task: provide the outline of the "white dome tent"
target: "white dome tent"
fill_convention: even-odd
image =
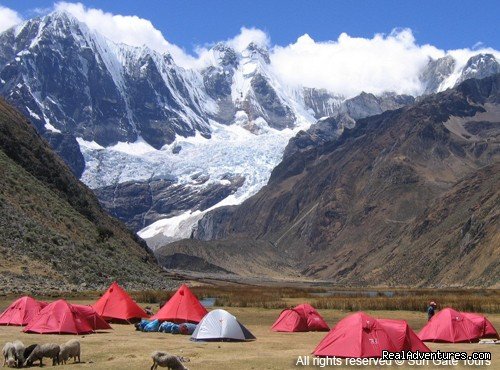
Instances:
[[[239,323],[235,317],[225,310],[217,309],[208,313],[201,321],[192,335],[191,340],[196,341],[243,341],[256,339],[254,335],[240,323]]]

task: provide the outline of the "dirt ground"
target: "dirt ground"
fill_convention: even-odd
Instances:
[[[83,368],[106,369],[149,369],[152,364],[150,353],[155,350],[162,350],[189,358],[190,362],[186,364],[189,369],[209,370],[230,369],[291,369],[303,367],[310,368],[321,368],[317,366],[296,366],[298,356],[307,356],[327,333],[276,333],[270,331],[270,327],[279,314],[281,310],[256,308],[230,308],[230,312],[257,337],[256,341],[244,343],[209,343],[191,342],[188,336],[157,333],[144,333],[135,331],[133,325],[113,325],[113,330],[90,335],[77,336],[65,335],[42,335],[22,333],[19,327],[0,327],[0,346],[5,342],[19,339],[26,344],[54,342],[60,344],[72,338],[80,339],[82,349],[82,363],[76,364],[70,363],[61,367],[71,369]],[[441,344],[427,343],[432,350],[451,351],[492,351],[492,365],[483,368],[500,369],[500,345],[468,344]],[[425,313],[402,311],[367,311],[377,317],[405,319],[416,332],[426,323]],[[349,313],[337,310],[319,310],[331,327]],[[398,366],[394,364],[390,367],[399,369],[432,368],[437,369],[449,368],[453,366]],[[496,327],[500,329],[500,314],[487,315]],[[325,368],[353,368],[353,366],[328,366]],[[478,366],[465,366],[461,364],[458,368],[475,368]],[[380,369],[386,367],[373,365],[368,368]],[[46,359],[45,366],[51,367],[51,361]]]

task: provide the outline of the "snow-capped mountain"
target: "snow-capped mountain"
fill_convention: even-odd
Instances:
[[[169,55],[160,55],[146,47],[136,48],[115,44],[96,33],[67,13],[55,12],[48,16],[31,20],[7,31],[0,36],[1,51],[0,57],[2,88],[0,92],[30,116],[40,131],[71,132],[74,136],[106,146],[122,141],[134,142],[141,136],[154,147],[158,148],[173,141],[176,135],[192,136],[197,132],[208,137],[211,129],[206,115],[215,109],[214,102],[198,88],[197,75],[176,66]]]
[[[252,42],[240,54],[224,43],[219,43],[210,50],[210,65],[200,71],[203,77],[205,90],[210,97],[216,101],[218,107],[217,114],[214,118],[219,122],[229,124],[236,124],[254,133],[259,134],[271,128],[280,130],[314,122],[314,112],[305,107],[301,91],[288,88],[282,85],[271,69],[268,50]]]
[[[380,96],[365,93],[350,99],[334,92],[302,86],[288,86],[276,75],[268,49],[253,42],[239,52],[226,43],[218,43],[210,50],[202,67],[188,69],[180,67],[169,53],[161,54],[145,46],[137,47],[114,43],[86,26],[68,13],[59,11],[29,20],[0,34],[0,94],[22,111],[82,180],[95,191],[106,209],[124,221],[148,241],[151,246],[191,235],[193,225],[208,210],[223,205],[240,203],[265,185],[274,167],[280,162],[289,140],[301,131],[316,132],[307,130],[320,118],[321,131],[336,136],[357,119],[413,103],[413,98],[388,92]],[[423,94],[429,94],[452,86],[466,78],[487,75],[499,70],[495,56],[484,54],[461,64],[450,56],[431,61],[416,78],[421,81]]]
[[[468,59],[464,66],[462,65],[450,55],[437,59],[431,59],[420,75],[420,79],[422,83],[424,95],[442,91],[454,87],[467,79],[474,78],[480,79],[500,72],[500,65],[494,55],[490,54],[477,54]]]

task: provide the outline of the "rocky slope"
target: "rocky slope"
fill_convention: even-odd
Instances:
[[[102,210],[94,194],[83,184],[76,179],[70,170],[39,135],[31,124],[16,110],[0,99],[0,167],[2,171],[0,178],[0,251],[3,257],[0,262],[0,285],[4,291],[17,292],[81,289],[101,289],[116,278],[130,288],[159,287],[169,286],[169,282],[165,279],[145,244]]]
[[[202,240],[221,239],[224,243],[183,240],[161,248],[158,252],[162,256],[189,251],[193,255],[206,258],[207,262],[233,272],[231,259],[216,257],[244,242],[253,253],[275,253],[298,273],[358,285],[460,285],[497,286],[499,275],[498,173],[500,146],[500,74],[481,80],[467,80],[454,89],[424,98],[416,105],[358,120],[354,128],[345,130],[338,139],[328,140],[291,152],[273,171],[268,184],[240,206],[220,208],[210,213],[200,220],[194,237]],[[261,271],[264,267],[245,257],[248,251],[241,251],[242,257],[248,265],[247,270]],[[208,255],[215,243],[219,246],[218,254]],[[239,260],[240,256],[236,252],[231,258]]]

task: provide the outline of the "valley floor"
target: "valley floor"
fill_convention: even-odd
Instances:
[[[313,366],[295,366],[298,356],[308,356],[326,333],[275,333],[270,331],[270,327],[281,311],[277,309],[249,308],[233,308],[228,310],[257,337],[256,341],[245,343],[194,343],[189,340],[190,336],[155,333],[144,333],[135,331],[133,325],[113,325],[113,330],[91,335],[77,336],[39,335],[21,333],[19,327],[0,327],[0,344],[17,339],[22,340],[25,345],[50,342],[63,343],[72,338],[77,338],[82,344],[82,364],[71,363],[62,367],[70,369],[84,368],[105,369],[148,369],[152,364],[150,353],[155,350],[161,350],[190,358],[191,362],[186,364],[191,370],[196,369],[216,370],[227,369],[290,369],[304,367],[313,369]],[[492,353],[492,364],[487,368],[496,369],[500,368],[500,345],[466,344],[427,344],[432,350],[449,351],[488,351]],[[377,317],[405,319],[416,332],[426,323],[425,313],[406,311],[366,311]],[[329,325],[333,325],[350,312],[335,310],[319,310]],[[488,314],[489,318],[495,327],[500,328],[500,314]],[[432,368],[425,366],[393,366],[391,368],[405,369]],[[2,300],[0,308],[6,307],[6,303]],[[476,366],[462,366],[458,368],[472,368]],[[51,369],[51,361],[46,362]],[[437,365],[436,370],[444,367]],[[374,366],[370,368],[384,368]],[[331,366],[337,368],[344,368],[337,366]],[[87,301],[79,303],[91,303]]]

